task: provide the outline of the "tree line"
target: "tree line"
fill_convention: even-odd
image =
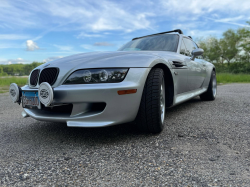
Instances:
[[[218,39],[218,38],[212,36],[205,38],[200,38],[197,42],[200,48],[204,49],[204,59],[215,64],[217,71],[218,72],[241,73],[250,73],[250,30],[246,26],[242,28],[238,28],[237,30],[229,29],[223,33],[222,38]],[[246,22],[250,25],[250,21]]]
[[[0,65],[0,76],[22,76],[29,75],[32,70],[43,63],[39,62],[34,62],[30,64],[16,64],[4,65]]]

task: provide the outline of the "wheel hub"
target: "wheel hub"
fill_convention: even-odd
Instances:
[[[164,80],[163,78],[161,86],[160,99],[160,103],[161,117],[162,125],[164,123],[165,113],[165,85]]]
[[[216,96],[217,90],[217,83],[215,73],[213,73],[213,76],[212,89],[214,97]]]

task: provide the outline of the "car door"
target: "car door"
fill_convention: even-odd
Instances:
[[[199,55],[201,56],[197,56],[194,61],[197,62],[198,62],[199,66],[200,66],[201,72],[202,73],[201,76],[202,76],[201,79],[202,85],[199,85],[200,88],[203,84],[205,80],[207,74],[206,71],[206,62],[203,58],[203,55]],[[196,48],[199,48],[197,44],[194,42],[193,43]]]
[[[175,77],[175,82],[176,94],[180,94],[188,91],[188,79],[187,81],[188,75],[188,69],[186,61],[186,48],[182,40],[180,50],[180,58],[172,61],[172,67],[174,71]]]
[[[186,49],[187,58],[186,60],[188,71],[188,79],[187,77],[188,85],[188,91],[196,90],[197,89],[201,87],[204,81],[204,68],[202,64],[202,63],[199,62],[199,60],[193,60],[191,59],[192,55],[192,51],[197,48],[196,47],[191,39],[184,37],[183,39]]]

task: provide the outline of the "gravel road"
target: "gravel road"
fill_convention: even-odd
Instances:
[[[11,103],[7,94],[0,94],[0,186],[250,186],[250,84],[229,84],[219,86],[216,100],[212,102],[202,102],[198,97],[168,110],[166,114],[165,129],[161,134],[156,135],[139,133],[135,131],[132,124],[126,124],[105,128],[88,129],[80,128],[69,128],[63,123],[53,123],[36,121],[31,118],[22,119],[21,114],[21,106]]]

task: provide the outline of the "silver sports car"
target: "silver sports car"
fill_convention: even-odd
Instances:
[[[203,51],[192,39],[190,36],[185,36],[181,30],[176,30],[135,38],[123,46],[118,51],[112,52],[100,52],[84,53],[63,58],[50,62],[44,64],[34,69],[29,76],[28,84],[20,88],[15,83],[11,83],[9,93],[13,102],[21,104],[24,109],[22,113],[23,117],[31,117],[37,120],[56,122],[66,122],[68,127],[102,127],[129,122],[134,122],[135,126],[144,131],[155,133],[161,132],[164,126],[165,114],[165,110],[199,95],[202,100],[209,100],[211,101],[215,99],[217,86],[215,69],[214,65],[204,60],[202,55]]]

